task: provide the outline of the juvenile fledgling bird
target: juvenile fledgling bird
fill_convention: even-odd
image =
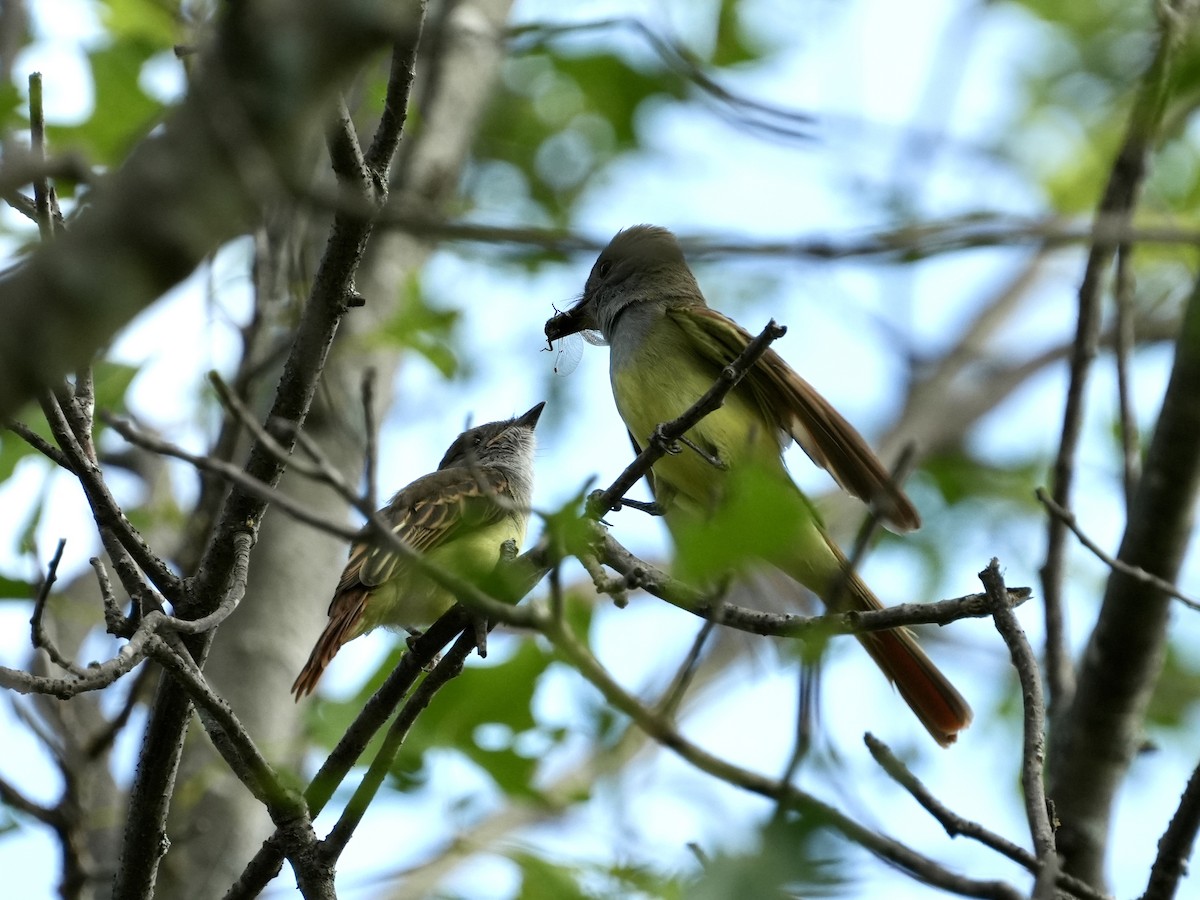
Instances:
[[[867,502],[898,532],[919,528],[919,514],[857,431],[777,354],[769,348],[721,407],[685,434],[679,450],[655,462],[648,481],[673,535],[711,520],[729,499],[729,487],[747,467],[757,466],[785,497],[794,497],[795,521],[787,524],[792,538],[784,550],[768,550],[763,557],[839,609],[875,610],[883,606],[858,575],[848,571],[847,559],[826,532],[817,515],[786,472],[781,453],[794,438],[814,462],[827,469],[842,488]],[[636,447],[644,447],[657,425],[678,417],[713,385],[721,371],[744,350],[753,337],[735,322],[708,306],[673,234],[664,228],[640,225],[620,231],[596,259],[580,302],[546,322],[545,335],[552,341],[580,331],[599,331],[610,348],[610,381],[616,405]],[[860,634],[859,639],[933,737],[945,747],[971,722],[971,708],[906,630]]]
[[[519,546],[524,537],[532,498],[534,430],[545,403],[539,403],[519,417],[473,427],[456,437],[435,472],[422,476],[397,492],[379,514],[398,537],[436,566],[475,583],[488,576],[502,559],[502,545],[511,540]],[[431,624],[456,602],[453,594],[376,540],[366,527],[352,544],[348,561],[329,607],[329,620],[291,690],[297,699],[312,692],[325,669],[343,644],[381,625],[399,626],[411,632]]]

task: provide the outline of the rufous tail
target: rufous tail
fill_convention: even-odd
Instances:
[[[356,630],[370,590],[357,584],[350,588],[339,592],[331,606],[331,616],[310,654],[308,659],[292,686],[291,691],[296,701],[309,694],[314,690],[323,673],[342,645],[356,636]]]
[[[859,634],[859,640],[935,740],[944,747],[956,742],[958,732],[966,728],[972,720],[972,711],[962,696],[920,647],[912,633],[906,628]],[[841,609],[876,610],[884,607],[856,573],[850,573],[843,579]]]

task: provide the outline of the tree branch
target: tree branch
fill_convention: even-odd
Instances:
[[[618,509],[626,492],[650,471],[653,464],[669,451],[670,447],[707,415],[721,407],[725,398],[759,360],[773,342],[786,333],[786,328],[771,320],[759,335],[751,341],[739,356],[723,369],[715,383],[690,407],[675,420],[658,425],[646,446],[610,487],[588,498],[587,516],[598,520],[609,511]]]
[[[1023,895],[1011,885],[997,881],[984,881],[957,875],[907,846],[864,827],[831,806],[787,783],[767,778],[714,756],[686,739],[667,721],[646,708],[617,684],[583,644],[576,639],[563,623],[544,613],[541,630],[582,676],[598,689],[609,703],[630,717],[648,735],[700,770],[730,784],[795,809],[833,828],[849,839],[921,881],[964,896],[1016,900]]]
[[[1038,900],[1053,900],[1060,863],[1056,852],[1054,828],[1043,781],[1045,753],[1045,709],[1040,675],[1032,649],[1007,600],[1007,594],[998,561],[994,558],[979,575],[987,591],[988,599],[992,606],[995,625],[1008,648],[1021,685],[1023,705],[1022,791],[1037,861],[1034,897]]]
[[[1125,228],[1132,219],[1148,169],[1149,157],[1157,142],[1169,87],[1169,75],[1174,53],[1194,14],[1192,0],[1171,0],[1162,4],[1159,39],[1154,57],[1142,78],[1123,139],[1096,214],[1096,221]],[[1076,453],[1082,428],[1085,390],[1092,360],[1096,356],[1101,320],[1101,302],[1104,280],[1120,241],[1097,235],[1091,247],[1078,294],[1079,311],[1060,444],[1053,469],[1052,498],[1061,507],[1069,509]],[[1046,668],[1051,702],[1064,708],[1070,703],[1074,690],[1075,675],[1067,655],[1062,586],[1064,574],[1066,527],[1060,519],[1051,517],[1048,527],[1048,547],[1042,575],[1046,614]]]
[[[1081,659],[1079,692],[1063,716],[1056,719],[1050,756],[1049,789],[1063,823],[1057,843],[1071,873],[1093,884],[1103,884],[1109,827],[1116,793],[1140,745],[1145,711],[1163,664],[1171,599],[1165,591],[1116,569],[1109,576],[1097,623]],[[1196,497],[1200,487],[1200,403],[1200,281],[1187,303],[1162,408],[1153,434],[1117,558],[1170,584],[1176,580],[1192,531]]]
[[[864,741],[876,762],[922,806],[937,820],[951,837],[963,836],[975,840],[1036,874],[1039,869],[1038,858],[1027,850],[986,828],[982,824],[963,818],[937,799],[933,794],[890,749],[884,742],[868,732],[864,736]],[[1082,900],[1113,900],[1112,896],[1099,891],[1082,881],[1060,871],[1056,879],[1057,887]]]
[[[241,4],[224,18],[186,97],[120,167],[95,180],[86,211],[56,240],[36,249],[24,264],[0,280],[6,323],[0,338],[0,418],[12,415],[40,390],[89,362],[94,353],[122,325],[189,274],[201,260],[223,242],[241,233],[264,203],[297,182],[313,136],[327,115],[329,99],[375,50],[413,30],[411,6],[363,0],[340,3],[304,0],[284,7],[261,2]],[[188,159],[188,178],[178,178],[178,160]]]

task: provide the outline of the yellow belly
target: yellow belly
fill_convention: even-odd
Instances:
[[[362,634],[381,625],[399,626],[409,630],[425,628],[451,608],[457,598],[433,579],[419,572],[409,569],[374,590],[358,632]],[[482,587],[501,559],[501,546],[505,541],[514,540],[519,548],[524,538],[525,517],[506,516],[500,522],[459,536],[454,540],[433,549],[426,554],[427,560],[445,571]]]
[[[652,469],[658,500],[670,509],[674,504],[695,515],[706,516],[718,505],[725,493],[729,470],[753,460],[777,469],[788,482],[780,457],[781,448],[776,429],[766,422],[756,404],[741,388],[733,390],[722,405],[684,435],[710,457],[721,461],[726,468],[715,467],[705,456],[686,445],[657,461]],[[699,360],[684,344],[684,337],[675,326],[666,321],[635,351],[609,372],[618,411],[639,446],[645,447],[656,425],[674,419],[693,405],[716,381],[720,370]]]
[[[777,566],[820,594],[840,572],[840,563],[829,545],[816,512],[790,478],[783,463],[780,433],[765,417],[754,398],[743,385],[728,394],[723,406],[704,418],[684,436],[723,466],[715,466],[702,454],[685,445],[657,461],[652,468],[654,493],[673,535],[694,545],[686,555],[693,561],[707,553],[718,570],[726,559],[758,558]],[[615,401],[622,418],[639,445],[644,447],[657,424],[676,418],[695,403],[717,380],[719,369],[702,361],[686,346],[684,334],[668,320],[663,320],[641,344],[613,358],[610,375]]]

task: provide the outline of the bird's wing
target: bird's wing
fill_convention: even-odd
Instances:
[[[873,506],[881,517],[898,530],[907,531],[920,527],[920,515],[863,438],[811,385],[797,374],[778,353],[769,347],[743,381],[766,416],[794,438],[814,463],[826,469],[843,489]],[[713,309],[701,305],[670,309],[667,314],[675,321],[698,351],[706,355],[716,368],[725,367],[746,349],[753,337],[734,321]]]
[[[418,479],[396,494],[382,512],[382,517],[391,524],[392,532],[414,550],[425,553],[443,544],[462,531],[493,524],[516,512],[501,499],[512,494],[506,475],[494,468],[456,467],[437,471]],[[404,559],[387,547],[379,544],[365,534],[352,548],[343,583],[351,579],[372,588],[394,578],[404,565]]]
[[[442,544],[464,529],[483,526],[499,520],[513,511],[496,499],[509,492],[508,480],[496,469],[453,468],[435,472],[418,479],[396,494],[380,514],[392,524],[392,531],[416,551],[424,553]],[[326,667],[343,644],[355,636],[373,589],[400,573],[404,565],[404,559],[372,537],[369,529],[364,529],[352,544],[348,561],[329,607],[329,620],[292,689],[297,698],[312,692]]]

